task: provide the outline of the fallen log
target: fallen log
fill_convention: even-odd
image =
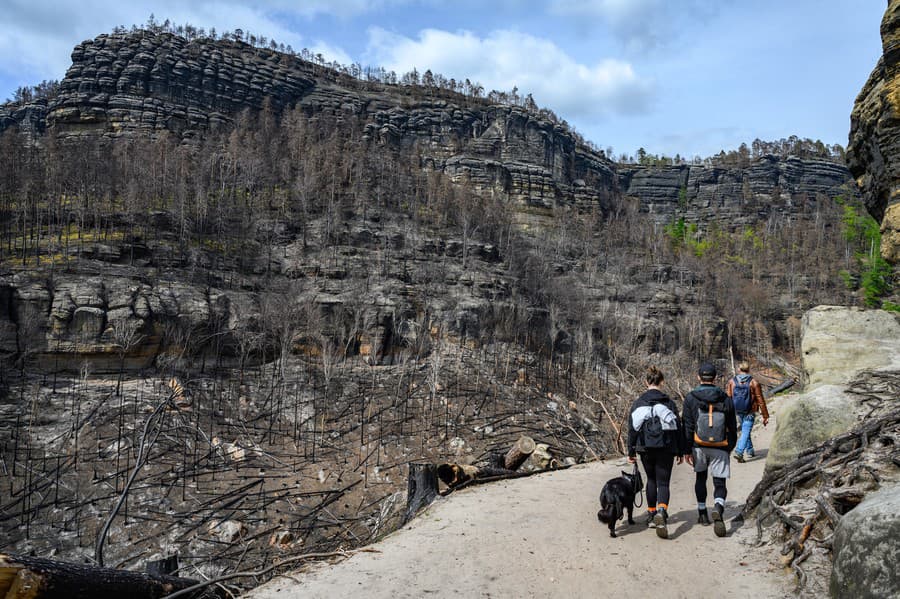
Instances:
[[[770,398],[783,391],[793,386],[796,381],[792,378],[788,378],[778,385],[765,393],[766,398]]]
[[[523,435],[518,439],[510,450],[506,454],[504,458],[504,465],[507,470],[514,471],[519,468],[530,455],[534,452],[536,445],[535,441],[530,437]]]
[[[196,580],[78,564],[35,557],[0,554],[0,597],[7,599],[118,599],[125,596],[131,599],[159,599],[180,590],[186,589],[197,584]],[[214,589],[189,594],[194,599],[207,599],[225,597]]]
[[[543,470],[525,471],[526,472],[518,471],[504,471],[500,474],[487,475],[486,473],[481,477],[471,479],[463,482],[442,492],[440,496],[446,496],[455,491],[470,486],[478,485],[503,480],[527,477],[554,471],[568,469],[571,465],[562,465],[547,468]]]
[[[451,487],[455,486],[479,476],[479,468],[473,465],[463,465],[457,464],[445,463],[437,466],[437,476],[446,486]]]
[[[486,466],[465,465],[448,463],[437,465],[437,474],[439,479],[448,487],[452,489],[461,485],[480,478],[503,476],[515,474],[515,471],[502,468],[497,468]]]

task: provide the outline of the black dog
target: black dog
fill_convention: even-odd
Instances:
[[[627,510],[628,524],[634,524],[633,515],[634,499],[636,495],[634,485],[634,475],[623,471],[621,477],[613,478],[605,483],[600,495],[601,509],[597,514],[598,520],[608,525],[611,537],[616,538],[615,527],[617,521],[622,519],[625,511]]]

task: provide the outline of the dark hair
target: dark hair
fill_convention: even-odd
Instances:
[[[650,366],[647,370],[646,375],[646,381],[648,385],[658,385],[664,381],[664,376],[661,370],[654,366]]]

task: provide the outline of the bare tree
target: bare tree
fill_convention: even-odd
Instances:
[[[113,340],[119,355],[119,370],[116,388],[116,394],[118,397],[121,393],[121,385],[124,373],[125,360],[130,351],[140,344],[144,340],[144,335],[139,332],[141,322],[131,319],[121,319],[114,322],[113,327]]]

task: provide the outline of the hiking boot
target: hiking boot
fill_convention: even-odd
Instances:
[[[747,455],[750,459],[755,458],[755,451],[751,450],[747,452]]]
[[[666,510],[661,508],[657,510],[656,516],[654,518],[654,522],[657,536],[662,539],[668,539],[667,520],[667,515]]]
[[[735,453],[734,456],[735,460],[740,463],[744,463],[745,461],[743,454],[737,453]]]
[[[726,526],[723,518],[724,506],[720,504],[717,504],[712,514],[714,532],[717,537],[725,537],[726,533]]]
[[[646,522],[646,526],[649,528],[655,528],[656,526],[654,519],[655,521],[656,512],[648,512]]]
[[[710,521],[709,516],[707,509],[698,510],[698,524],[706,526],[710,525]]]

